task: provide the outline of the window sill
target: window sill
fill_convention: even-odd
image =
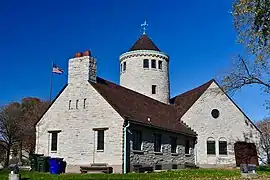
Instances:
[[[216,157],[216,154],[207,154],[208,157]]]
[[[97,152],[104,152],[104,150],[97,150]]]
[[[191,157],[191,154],[185,154],[185,157]]]
[[[154,152],[155,155],[163,155],[163,152]]]
[[[133,150],[131,151],[135,154],[144,154],[144,151],[140,150]]]
[[[171,153],[172,156],[178,156],[180,154],[176,153]]]
[[[227,154],[219,154],[220,157],[227,157],[229,155]]]
[[[51,151],[51,153],[57,153],[57,151]]]

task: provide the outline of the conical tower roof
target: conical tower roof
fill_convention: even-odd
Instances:
[[[160,51],[159,49],[153,42],[146,34],[143,34],[135,43],[129,50],[129,51],[142,50],[149,50]]]

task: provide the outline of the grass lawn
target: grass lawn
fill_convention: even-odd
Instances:
[[[21,172],[21,176],[23,180],[28,180],[26,179],[33,180],[65,180],[69,179],[71,180],[76,179],[74,180],[108,179],[112,180],[115,179],[148,179],[146,180],[155,179],[169,179],[167,180],[176,179],[183,179],[187,180],[200,179],[240,179],[241,178],[239,170],[227,170],[205,169],[200,169],[192,170],[187,169],[183,170],[171,171],[166,172],[152,173],[144,173],[142,174],[132,173],[124,175],[118,174],[82,174],[84,175],[78,174],[72,174],[52,175],[47,173],[29,172]],[[270,179],[270,172],[264,171],[256,171],[260,175],[256,179]],[[8,180],[8,171],[0,171],[0,180]]]

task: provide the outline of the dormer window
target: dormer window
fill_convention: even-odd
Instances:
[[[148,59],[144,59],[143,62],[143,68],[149,68],[149,60]]]
[[[154,68],[155,70],[156,66],[156,60],[151,60],[151,68]]]

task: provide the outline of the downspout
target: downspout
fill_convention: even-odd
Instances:
[[[124,174],[128,173],[127,172],[127,166],[126,168],[127,164],[127,151],[126,153],[127,149],[127,129],[130,125],[130,124],[129,120],[127,126],[124,127]]]

